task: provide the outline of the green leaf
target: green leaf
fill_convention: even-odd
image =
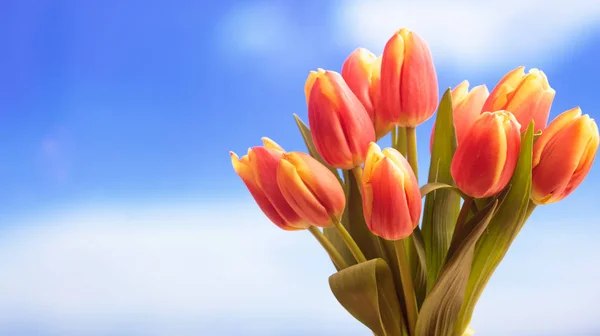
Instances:
[[[358,245],[367,259],[384,258],[389,261],[389,258],[384,254],[383,249],[379,242],[378,237],[372,234],[368,228],[365,221],[362,202],[362,198],[357,180],[352,173],[345,173],[346,183],[348,187],[347,203],[348,223],[347,230]]]
[[[427,288],[428,292],[434,285],[446,256],[452,237],[453,230],[460,210],[460,196],[448,189],[438,189],[426,195],[422,226],[423,241],[426,253],[427,277]],[[444,94],[438,108],[428,181],[430,183],[443,183],[449,185],[454,184],[450,171],[451,162],[456,148],[456,139],[453,118],[451,92],[449,88]]]
[[[413,278],[413,284],[417,301],[417,306],[421,307],[426,295],[427,287],[427,278],[426,255],[423,240],[422,233],[419,227],[416,227],[411,236],[407,237],[406,251],[409,261],[411,269],[411,273]]]
[[[462,226],[462,230],[455,232],[443,266],[436,283],[428,294],[422,306],[417,323],[415,335],[419,336],[442,335],[452,335],[456,319],[460,312],[466,288],[476,243],[483,233],[494,214],[498,203],[497,199],[475,215],[466,223]]]
[[[379,336],[393,336],[406,335],[405,326],[397,297],[391,272],[386,262],[378,258],[352,266],[340,271],[329,278],[329,284],[334,295],[341,305],[358,320]]]
[[[420,186],[420,191],[421,197],[425,197],[428,194],[436,190],[441,189],[449,189],[454,192],[458,194],[461,198],[465,199],[467,197],[458,187],[444,183],[438,182],[433,182],[425,184],[421,188]]]
[[[508,250],[513,241],[522,227],[528,215],[528,211],[531,185],[533,139],[533,123],[530,124],[526,132],[522,135],[520,155],[514,174],[509,184],[509,189],[506,198],[500,206],[496,214],[490,223],[486,232],[481,238],[477,244],[463,304],[456,326],[455,332],[460,335],[469,323],[475,306],[485,286]]]
[[[342,180],[337,169],[331,166],[325,162],[318,152],[312,140],[311,132],[308,126],[294,113],[294,118],[303,138],[310,155],[328,168],[337,178],[341,185],[345,185]]]

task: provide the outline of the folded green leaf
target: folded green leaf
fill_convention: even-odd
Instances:
[[[367,259],[382,258],[389,260],[383,251],[383,249],[378,240],[378,237],[372,234],[368,228],[365,221],[362,203],[362,198],[357,180],[353,174],[349,173],[345,173],[346,183],[349,191],[347,198],[347,207],[346,207],[349,218],[347,229],[364,254]]]
[[[452,335],[457,317],[459,315],[466,288],[476,243],[488,225],[497,207],[498,199],[480,211],[461,227],[460,232],[455,232],[443,266],[436,283],[428,294],[422,306],[417,323],[416,336],[447,335]]]
[[[419,227],[416,227],[411,236],[407,237],[407,244],[404,245],[408,248],[406,252],[410,263],[411,271],[413,278],[413,284],[417,301],[417,307],[421,307],[426,295],[427,287],[427,278],[426,255],[423,240],[422,233]]]
[[[421,197],[425,197],[428,194],[436,190],[441,189],[448,189],[458,194],[463,199],[467,197],[458,187],[444,183],[438,182],[433,182],[425,184],[421,188],[420,186],[420,191]]]
[[[341,305],[358,320],[379,336],[397,336],[406,335],[405,326],[397,297],[391,272],[386,262],[380,258],[361,263],[340,271],[329,278],[329,284],[334,295]]]
[[[435,283],[450,244],[454,227],[460,208],[460,196],[448,189],[439,189],[427,194],[423,213],[422,230],[424,244],[426,253],[427,275],[427,286],[428,292]],[[443,183],[449,185],[454,184],[450,171],[450,166],[456,147],[456,139],[453,118],[451,92],[449,88],[444,94],[438,107],[428,181],[430,183]]]
[[[499,207],[486,232],[479,241],[476,247],[471,271],[464,300],[456,326],[455,333],[460,334],[464,331],[470,321],[475,305],[492,274],[503,258],[523,225],[528,213],[531,184],[533,137],[533,123],[530,124],[526,132],[522,135],[520,155],[514,174],[509,184],[510,188],[504,201]]]

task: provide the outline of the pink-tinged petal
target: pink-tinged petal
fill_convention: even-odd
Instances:
[[[254,174],[254,178],[257,184],[262,190],[273,206],[282,217],[289,223],[296,223],[300,221],[300,217],[296,211],[290,206],[282,194],[275,177],[278,165],[282,155],[280,151],[264,147],[253,147],[248,156],[250,165]]]
[[[358,48],[350,54],[343,64],[341,74],[348,86],[360,101],[369,115],[370,119],[374,121],[374,107],[371,98],[371,81],[374,63],[376,62],[377,57],[372,53],[366,49],[362,48]]]
[[[403,184],[404,179],[403,174],[394,164],[390,159],[386,157],[379,162],[374,169],[370,182],[366,184],[367,188],[371,188],[373,198],[371,205],[369,222],[367,224],[370,230],[375,234],[389,240],[396,240],[404,238],[410,235],[414,229],[413,223],[410,214]]]
[[[575,107],[562,113],[558,116],[545,128],[540,136],[536,141],[534,145],[533,156],[533,167],[535,168],[540,161],[540,158],[543,150],[551,139],[555,137],[557,133],[561,131],[562,129],[582,115],[582,111],[579,107]]]
[[[400,101],[400,80],[402,73],[402,66],[404,59],[404,41],[402,36],[397,31],[388,41],[385,46],[382,57],[381,71],[380,94],[381,104],[379,114],[383,123],[395,123],[400,117],[399,113],[401,108]]]
[[[598,127],[588,115],[579,117],[567,124],[552,136],[541,150],[540,159],[533,169],[532,200],[539,204],[549,204],[563,199],[575,189],[583,180],[589,171],[596,154],[598,146]],[[567,120],[567,114],[561,121]]]
[[[511,92],[518,86],[522,79],[525,75],[525,66],[520,66],[507,73],[496,85],[490,94],[483,107],[481,112],[491,112],[500,110],[504,110],[508,102],[507,98],[507,94]]]
[[[344,130],[341,128],[338,110],[341,103],[332,91],[334,90],[333,85],[326,80],[319,78],[314,83],[309,102],[308,117],[313,141],[317,150],[328,164],[344,169],[349,169],[353,168],[352,154],[346,140]]]
[[[421,213],[422,204],[420,190],[417,180],[409,163],[403,155],[393,148],[385,148],[382,153],[385,157],[389,158],[400,171],[402,171],[404,180],[403,181],[404,190],[409,209],[411,219],[414,226],[418,225]]]
[[[289,162],[295,167],[298,174],[302,181],[328,213],[340,220],[345,207],[345,199],[344,190],[333,173],[319,162],[309,155],[299,152],[291,152],[284,154],[284,159]]]
[[[286,200],[293,209],[306,221],[316,226],[325,227],[331,226],[331,219],[326,209],[315,196],[307,187],[302,180],[293,164],[283,158],[279,164],[276,176],[279,187]]]
[[[420,38],[417,34],[404,29],[401,33],[404,39],[404,58],[403,62],[400,86],[400,105],[401,111],[398,121],[398,125],[405,127],[415,127],[427,120],[433,115],[437,107],[438,99],[438,88],[437,77],[433,62],[432,57],[426,42]]]
[[[305,90],[305,95],[307,106],[309,106],[309,102],[312,89],[313,86],[317,78],[321,77],[324,73],[325,71],[320,68],[316,71],[310,71],[306,82],[305,83],[304,92]]]
[[[476,120],[467,133],[462,143],[458,146],[453,158],[451,166],[451,173],[457,186],[468,195],[479,198],[483,198],[491,196],[503,189],[514,171],[513,163],[517,160],[520,143],[515,144],[515,135],[519,132],[511,129],[521,127],[511,114],[503,111],[493,113],[485,112]]]
[[[461,141],[465,134],[481,113],[482,108],[489,94],[487,87],[485,85],[481,85],[475,87],[460,100],[455,103],[454,96],[453,97],[454,112],[453,117],[456,132],[457,142]]]
[[[248,162],[248,158],[246,155],[240,160],[236,154],[232,152],[230,152],[233,167],[244,183],[259,207],[267,217],[269,220],[282,229],[291,231],[294,230],[304,229],[308,227],[305,222],[299,221],[299,220],[294,223],[289,223],[280,215],[259,186],[254,178],[254,173]]]

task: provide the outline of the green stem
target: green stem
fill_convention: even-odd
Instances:
[[[343,269],[348,267],[347,263],[346,263],[341,255],[334,246],[317,227],[311,225],[308,229],[325,250],[328,254],[338,269]]]
[[[524,221],[524,222],[527,221],[537,206],[534,202],[530,200]]]
[[[406,129],[407,151],[407,155],[408,161],[412,169],[418,182],[418,166],[417,145],[417,141],[416,128],[412,127],[407,127]]]
[[[391,144],[393,148],[396,148],[397,144],[398,135],[398,131],[396,126],[395,125],[391,132],[392,136],[392,142]]]
[[[365,262],[366,258],[361,250],[349,233],[340,221],[334,218],[332,218],[334,224],[340,236],[354,257],[358,263]]]
[[[407,155],[407,151],[406,132],[406,128],[402,127],[396,127],[396,134],[397,132],[396,139],[396,143],[394,144],[394,148],[399,151],[402,155],[406,157]]]
[[[418,313],[416,299],[410,266],[408,258],[406,254],[404,239],[395,240],[395,248],[400,270],[400,274],[404,296],[407,313],[408,326],[409,330],[409,335],[415,335],[415,327]]]
[[[355,177],[356,181],[357,182],[359,191],[362,193],[362,182],[363,170],[361,166],[358,166],[354,168],[353,167],[352,171]]]

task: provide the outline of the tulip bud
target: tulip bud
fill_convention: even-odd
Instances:
[[[482,109],[483,112],[488,111],[492,111],[505,110],[511,112],[522,127],[523,132],[532,120],[534,121],[534,129],[536,132],[545,128],[548,120],[550,110],[555,94],[555,90],[550,87],[546,75],[541,71],[537,69],[532,69],[525,75],[524,67],[520,66],[506,74],[497,84],[488,97]]]
[[[342,187],[332,172],[312,157],[304,153],[296,152],[282,154],[276,174],[278,185],[284,197],[292,208],[303,219],[313,225],[321,227],[330,227],[334,225],[332,219],[340,221],[345,205],[345,195]]]
[[[254,147],[248,150],[248,154],[244,156],[240,159],[234,152],[230,152],[233,168],[243,181],[251,194],[260,208],[273,223],[284,230],[297,230],[309,228],[310,224],[306,223],[288,204],[278,187],[276,179],[276,174],[279,161],[284,151],[281,147],[271,140],[267,138],[263,138],[264,146],[260,147]]]
[[[481,113],[482,107],[488,96],[489,92],[485,85],[476,86],[469,92],[469,82],[465,80],[455,87],[451,92],[453,111],[453,119],[457,143],[461,143],[460,142],[469,128],[479,116]],[[435,129],[435,123],[432,130],[430,142],[430,146],[432,149]]]
[[[363,208],[366,224],[373,234],[388,240],[398,240],[409,236],[418,224],[422,208],[420,190],[415,175],[406,159],[396,150],[392,148],[387,148],[382,151],[376,143],[371,143],[365,164],[363,176],[362,191]]]
[[[373,125],[365,108],[357,97],[350,89],[340,74],[332,71],[325,71],[321,69],[317,72],[311,72],[305,86],[308,99],[308,117],[313,141],[317,150],[326,163],[334,167],[344,169],[351,169],[362,164],[366,156],[369,142],[375,141],[375,133]]]
[[[584,179],[590,170],[599,146],[599,132],[596,123],[587,115],[582,115],[581,109],[577,107],[563,113],[551,122],[534,144],[532,180],[532,191],[531,198],[537,204],[548,204],[562,200],[572,192]]]
[[[405,29],[401,29],[392,36],[385,46],[382,58],[381,73],[381,109],[380,113],[383,119],[403,127],[415,127],[430,118],[435,111],[438,103],[438,88],[437,77],[429,47],[417,34]]]
[[[392,129],[394,125],[390,123],[384,123],[382,119],[377,114],[378,112],[381,63],[381,57],[377,58],[373,53],[363,48],[359,48],[352,52],[345,61],[342,67],[342,76],[352,91],[361,102],[365,108],[374,126],[377,138],[381,138],[385,135]]]
[[[477,198],[484,198],[495,195],[505,188],[512,176],[518,160],[521,140],[520,135],[520,126],[513,115],[505,110],[495,112],[485,112],[479,116],[467,132],[455,152],[451,165],[451,174],[458,188],[468,195]]]

